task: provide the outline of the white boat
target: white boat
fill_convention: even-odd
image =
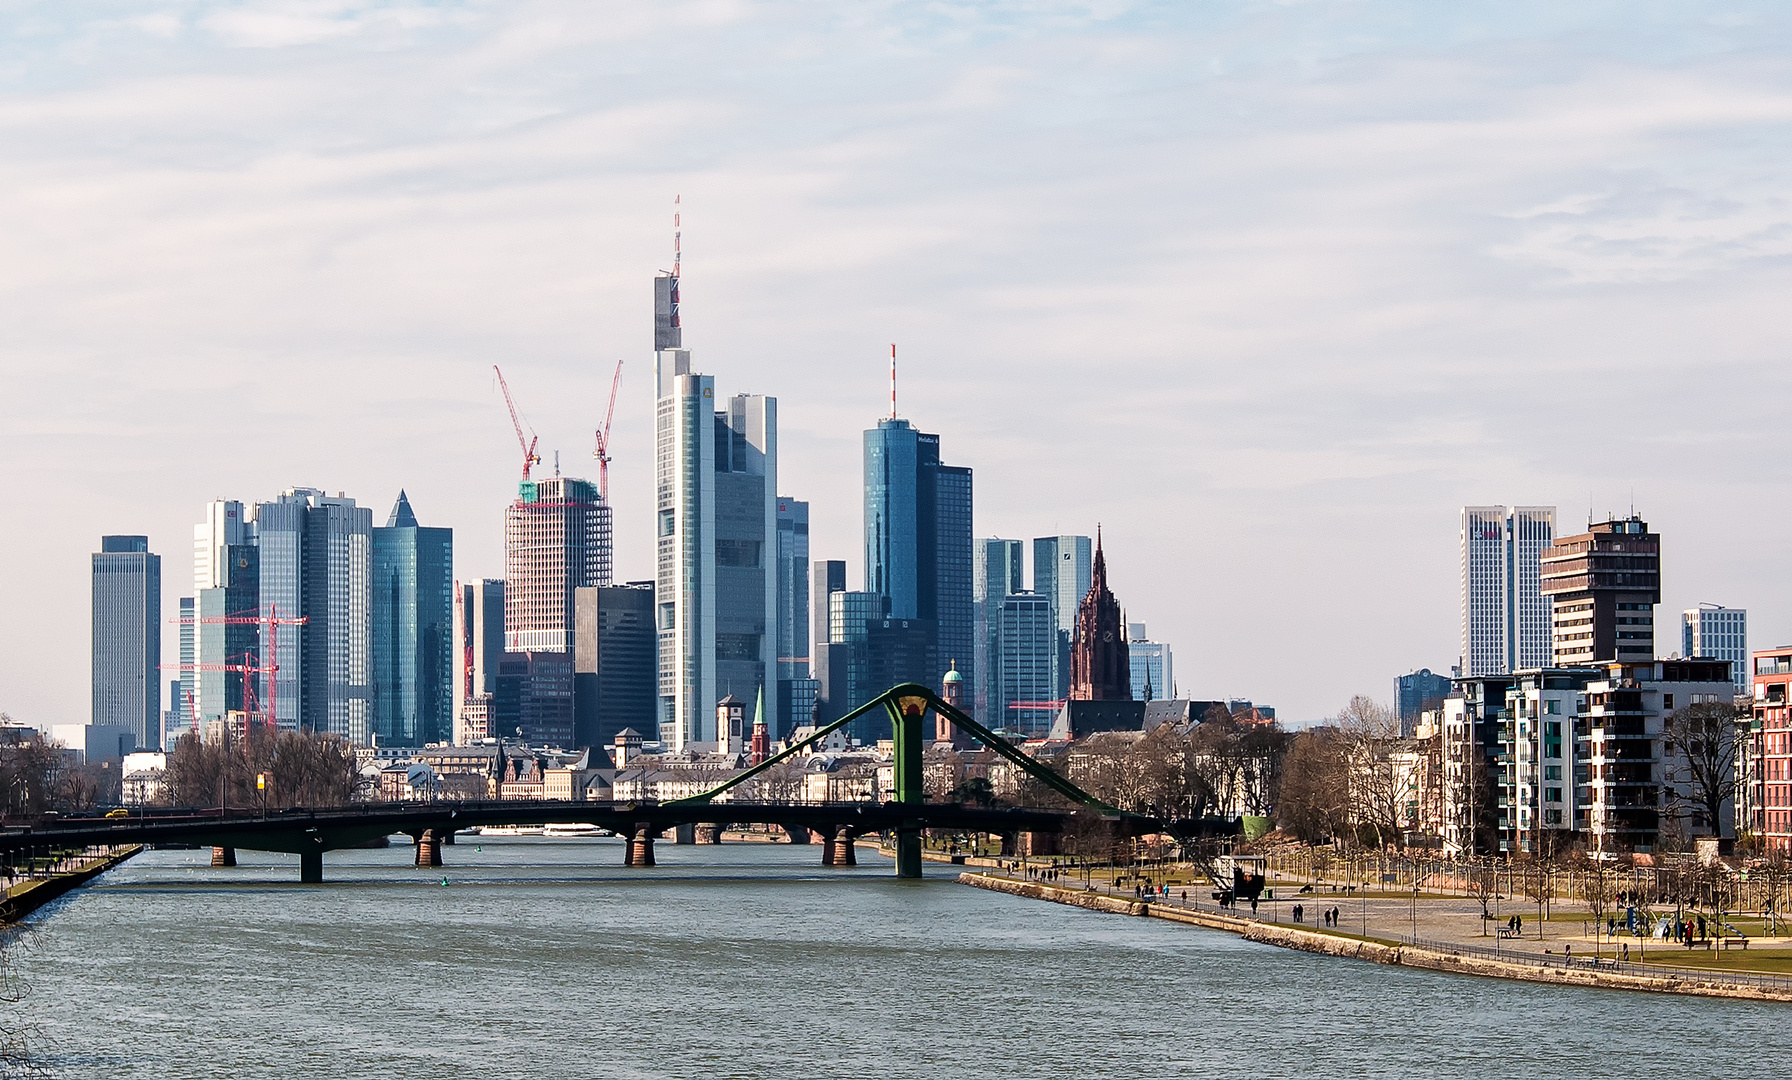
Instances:
[[[523,825],[519,826],[482,826],[480,836],[539,836],[544,834],[544,828],[540,826],[532,826]]]
[[[548,837],[574,838],[579,837],[593,837],[606,834],[607,830],[600,829],[597,825],[585,823],[548,823],[539,832]]]

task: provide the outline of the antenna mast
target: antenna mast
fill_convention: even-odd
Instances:
[[[891,420],[897,419],[897,367],[896,344],[892,343],[890,347],[891,364],[890,368],[891,376],[891,409],[890,416]]]

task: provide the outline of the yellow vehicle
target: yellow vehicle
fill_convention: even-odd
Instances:
[[[121,818],[128,817],[132,814],[128,809],[120,808],[110,811],[104,815],[107,818]]]

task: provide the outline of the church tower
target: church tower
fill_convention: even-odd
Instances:
[[[1132,700],[1129,652],[1123,629],[1122,611],[1107,585],[1105,561],[1098,528],[1090,588],[1078,607],[1074,642],[1072,646],[1069,697],[1073,700]]]

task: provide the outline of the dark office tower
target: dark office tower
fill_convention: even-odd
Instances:
[[[208,725],[226,722],[232,713],[245,713],[255,704],[258,722],[265,717],[266,702],[258,695],[256,672],[245,670],[264,667],[258,629],[253,620],[259,607],[259,550],[254,544],[229,543],[216,550],[214,571],[221,585],[199,590],[196,607],[197,651],[195,666],[195,698],[198,706],[197,731],[204,735]],[[245,678],[251,680],[245,694]]]
[[[91,724],[119,726],[133,732],[139,747],[154,748],[161,744],[161,652],[161,557],[149,552],[146,536],[104,536],[99,553],[92,554],[92,681]]]
[[[825,722],[835,718],[834,706],[837,700],[832,691],[831,673],[833,668],[830,612],[833,594],[846,592],[846,563],[842,560],[826,560],[814,562],[813,577],[811,672],[817,682],[816,721]]]
[[[656,632],[654,626],[654,582],[644,581],[625,585],[579,588],[575,600],[573,749],[599,749],[612,742],[619,731],[631,727],[640,730],[653,725],[657,707]]]
[[[611,584],[611,512],[595,485],[583,480],[558,476],[546,479],[522,481],[516,501],[506,510],[505,639],[507,651],[571,652],[572,646],[575,588]]]
[[[1047,598],[1052,603],[1058,642],[1054,664],[1055,699],[1067,698],[1070,681],[1070,652],[1076,626],[1076,613],[1091,584],[1092,560],[1092,540],[1086,536],[1064,535],[1034,539],[1033,547],[1034,569],[1032,591]]]
[[[308,730],[338,734],[358,747],[370,745],[374,716],[371,589],[372,509],[358,506],[352,498],[316,494],[308,497],[300,578],[303,615],[308,620],[303,629],[300,724]]]
[[[453,530],[420,526],[402,489],[385,525],[372,530],[373,629],[374,683],[376,696],[375,729],[382,744],[417,747],[453,737]]]
[[[1421,669],[1397,678],[1396,710],[1404,737],[1411,737],[1422,711],[1440,709],[1442,700],[1452,692],[1452,682],[1448,677],[1434,674],[1428,669]]]
[[[1098,532],[1094,554],[1090,589],[1078,607],[1075,639],[1072,646],[1069,698],[1073,700],[1132,700],[1130,665],[1121,609],[1107,585],[1105,561]]]
[[[954,661],[960,673],[974,680],[976,660],[972,582],[972,476],[968,468],[941,465],[938,436],[917,431],[905,420],[890,418],[864,433],[864,520],[868,590],[888,598],[888,618],[934,623],[935,647],[925,668],[906,673],[908,680],[936,687]]]
[[[574,737],[574,656],[567,652],[510,652],[500,661],[493,706],[492,737],[505,739],[520,738],[532,746],[571,748]]]
[[[977,651],[971,697],[967,703],[974,718],[992,727],[1002,727],[1007,721],[998,702],[1004,677],[1000,640],[1003,598],[1023,590],[1023,546],[1021,541],[986,538],[975,541],[973,577],[974,635]],[[1048,687],[1046,697],[1050,698],[1054,692]]]
[[[767,730],[783,737],[794,727],[813,723],[820,683],[812,675],[810,639],[809,503],[780,496],[777,501],[777,669],[779,688],[775,721]]]
[[[470,745],[487,737],[498,666],[504,655],[504,604],[505,582],[499,579],[482,579],[458,585],[455,613],[455,657],[456,669],[454,713],[456,720],[454,739],[456,745]]]
[[[1558,538],[1541,556],[1541,593],[1552,602],[1554,666],[1567,667],[1603,661],[1648,662],[1654,659],[1653,626],[1654,607],[1660,600],[1660,536],[1649,531],[1646,522],[1634,515],[1591,525],[1585,534]]]
[[[194,725],[194,684],[197,638],[195,597],[180,597],[179,602],[179,679],[174,685],[175,702],[174,709],[177,715],[177,730],[163,733],[164,745],[176,735],[192,729]]]

